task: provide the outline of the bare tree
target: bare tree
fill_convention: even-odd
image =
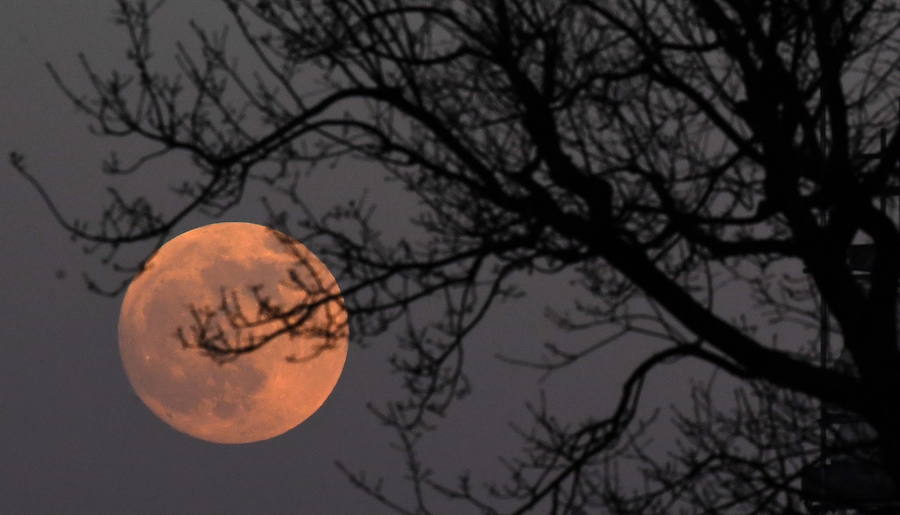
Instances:
[[[69,222],[44,195],[60,223],[122,272],[135,273],[143,262],[118,262],[118,249],[140,241],[162,242],[190,212],[220,215],[241,202],[251,180],[272,187],[266,203],[273,225],[315,244],[343,284],[354,337],[362,339],[395,327],[402,332],[393,366],[405,379],[407,398],[376,413],[398,431],[414,487],[413,506],[400,505],[348,470],[351,480],[400,513],[428,513],[432,494],[466,501],[483,511],[577,513],[598,508],[652,513],[661,497],[629,506],[607,482],[609,461],[627,446],[644,378],[659,364],[682,358],[698,359],[758,386],[754,398],[802,399],[794,407],[822,401],[862,417],[876,431],[878,454],[895,480],[900,480],[900,416],[894,395],[900,388],[896,317],[900,248],[897,225],[878,205],[879,198],[895,193],[900,139],[897,114],[900,8],[891,0],[334,0],[222,0],[242,41],[253,52],[256,69],[247,73],[230,56],[226,35],[192,24],[200,51],[178,45],[176,75],[155,69],[150,36],[153,7],[140,0],[119,0],[116,21],[127,32],[129,68],[102,75],[82,58],[92,92],[81,96],[53,75],[101,135],[139,137],[157,148],[127,164],[114,155],[102,167],[110,175],[139,173],[164,155],[185,154],[195,165],[173,189],[183,206],[174,212],[159,212],[144,197],[127,198],[115,190],[98,223]],[[632,371],[613,416],[561,427],[544,408],[535,408],[523,455],[509,461],[509,478],[481,491],[464,475],[456,486],[439,485],[416,456],[416,441],[469,389],[463,357],[469,334],[496,302],[518,295],[513,281],[525,274],[576,275],[581,294],[569,309],[548,312],[559,328],[596,336],[594,345],[548,345],[544,359],[527,365],[555,371],[599,353],[630,332],[667,343]],[[322,213],[309,208],[303,189],[303,174],[339,160],[370,161],[414,197],[420,210],[409,213],[415,237],[383,240],[365,198]],[[770,336],[817,328],[820,298],[829,308],[836,331],[859,373],[820,366],[800,345],[775,345]],[[846,260],[848,249],[862,234],[874,248],[871,288],[861,288]],[[733,506],[686,498],[709,512],[767,499],[762,486],[749,496],[732,489]],[[795,452],[782,431],[765,445],[784,444],[783,460],[751,462],[753,470],[775,470]],[[727,290],[745,298],[747,317],[734,316],[717,296]],[[443,315],[424,323],[413,314],[421,302],[443,301]],[[11,162],[43,193],[20,154]],[[697,460],[697,473],[716,470],[716,460]],[[750,429],[738,417],[735,432]],[[768,332],[753,327],[764,319]]]

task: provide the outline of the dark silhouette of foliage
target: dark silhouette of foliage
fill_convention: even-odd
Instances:
[[[433,496],[466,502],[482,512],[617,513],[703,512],[798,513],[799,474],[816,459],[818,401],[858,416],[875,429],[877,454],[893,478],[900,480],[900,362],[896,324],[897,283],[900,278],[900,233],[879,199],[897,193],[900,7],[892,0],[305,0],[221,1],[233,16],[232,29],[254,58],[249,71],[232,59],[226,34],[191,24],[199,50],[178,44],[174,75],[156,69],[150,36],[154,6],[138,0],[120,0],[115,20],[128,35],[128,67],[103,75],[82,58],[91,90],[83,96],[53,75],[100,135],[136,137],[157,147],[128,164],[113,154],[102,169],[109,175],[138,174],[169,154],[190,156],[193,167],[173,189],[182,206],[173,212],[160,212],[143,196],[128,198],[114,189],[98,223],[72,222],[59,213],[18,154],[11,161],[41,191],[60,223],[120,272],[136,273],[142,263],[119,262],[119,249],[141,241],[160,243],[192,212],[219,216],[241,202],[250,182],[267,184],[272,194],[263,201],[274,226],[315,247],[342,283],[353,337],[360,340],[396,328],[402,333],[392,367],[403,377],[407,398],[375,412],[383,422],[396,429],[414,493],[409,504],[389,498],[363,476],[344,469],[355,484],[400,513],[429,513]],[[465,474],[455,486],[439,483],[419,459],[415,445],[469,388],[463,356],[471,332],[497,302],[518,296],[515,281],[530,273],[575,279],[581,294],[569,309],[550,310],[549,318],[565,331],[595,335],[594,345],[548,344],[540,361],[507,360],[555,373],[601,352],[627,333],[666,343],[631,372],[613,415],[562,426],[542,403],[533,408],[534,429],[522,432],[523,453],[508,461],[509,475],[483,489]],[[676,415],[684,445],[668,464],[641,453],[637,408],[643,381],[657,365],[684,358],[699,359],[747,383],[732,413],[714,407],[698,386],[693,415]],[[365,197],[322,213],[310,207],[303,175],[355,160],[373,163],[417,201],[409,238],[383,239]],[[857,372],[822,366],[805,345],[818,336],[821,301],[828,305],[832,336],[846,347]],[[870,289],[861,285],[847,261],[848,248],[862,236],[874,244]],[[615,480],[613,464],[629,455],[644,465],[648,489],[628,494]],[[432,321],[415,316],[418,305],[440,302],[444,310]],[[773,342],[772,334],[801,335],[797,343]],[[746,317],[727,311],[739,303]]]

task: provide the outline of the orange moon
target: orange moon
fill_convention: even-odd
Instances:
[[[118,326],[119,350],[128,379],[140,399],[154,414],[177,430],[200,439],[218,443],[249,443],[279,436],[306,420],[324,403],[338,381],[345,362],[348,345],[347,317],[338,285],[326,266],[302,244],[279,232],[255,223],[214,223],[180,234],[161,247],[131,281],[122,303]],[[243,348],[256,345],[252,351],[240,353],[219,352]]]

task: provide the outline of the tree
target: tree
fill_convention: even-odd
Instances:
[[[891,0],[616,0],[608,2],[589,0],[342,0],[224,1],[242,40],[255,55],[258,73],[246,73],[230,58],[225,35],[192,25],[200,51],[178,45],[176,75],[155,70],[150,39],[153,7],[140,0],[119,0],[116,21],[127,32],[129,69],[105,76],[83,61],[93,91],[82,97],[53,75],[101,135],[138,137],[157,147],[129,164],[112,155],[103,170],[112,175],[138,173],[163,155],[187,154],[195,167],[174,189],[183,206],[174,213],[159,212],[144,197],[126,198],[115,190],[98,223],[70,222],[53,208],[60,223],[125,273],[138,272],[142,264],[116,262],[118,249],[139,241],[161,241],[193,211],[219,215],[241,202],[249,181],[262,181],[284,202],[265,201],[273,224],[319,246],[345,287],[353,334],[362,339],[396,327],[403,333],[393,367],[404,377],[408,398],[378,413],[408,449],[413,483],[493,511],[465,478],[454,488],[432,483],[414,454],[416,439],[468,391],[463,356],[467,336],[496,302],[517,296],[513,281],[522,274],[575,275],[583,296],[566,311],[548,314],[564,330],[600,335],[591,347],[550,346],[538,367],[557,370],[601,351],[620,334],[636,332],[668,343],[631,372],[614,415],[562,428],[542,409],[535,409],[536,432],[525,434],[527,451],[511,465],[509,483],[492,494],[514,513],[536,508],[568,514],[615,502],[601,470],[633,421],[643,380],[658,364],[689,356],[774,393],[771,398],[825,402],[862,417],[876,430],[879,455],[895,481],[900,481],[900,419],[893,395],[900,387],[895,305],[900,264],[900,236],[895,222],[878,206],[878,199],[895,193],[900,140],[896,103],[900,9]],[[310,208],[302,192],[303,172],[351,158],[374,163],[418,201],[420,211],[409,213],[415,236],[384,242],[364,198],[319,214]],[[836,332],[851,355],[857,374],[822,366],[809,354],[776,345],[752,325],[764,315],[773,333],[815,335],[819,297],[828,306]],[[862,234],[874,247],[871,288],[861,287],[847,262],[847,251]],[[751,305],[748,318],[730,317],[716,297],[723,288],[735,288]],[[443,302],[443,315],[423,324],[412,314],[424,300]],[[19,154],[11,162],[44,193]]]

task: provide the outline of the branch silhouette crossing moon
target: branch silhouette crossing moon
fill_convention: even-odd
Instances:
[[[273,229],[252,223],[227,222],[211,224],[185,232],[163,245],[132,280],[123,299],[118,324],[119,348],[125,372],[137,395],[153,413],[178,431],[210,442],[235,444],[265,440],[285,433],[311,416],[327,399],[341,375],[348,348],[347,315],[337,282],[324,264],[302,244]]]

